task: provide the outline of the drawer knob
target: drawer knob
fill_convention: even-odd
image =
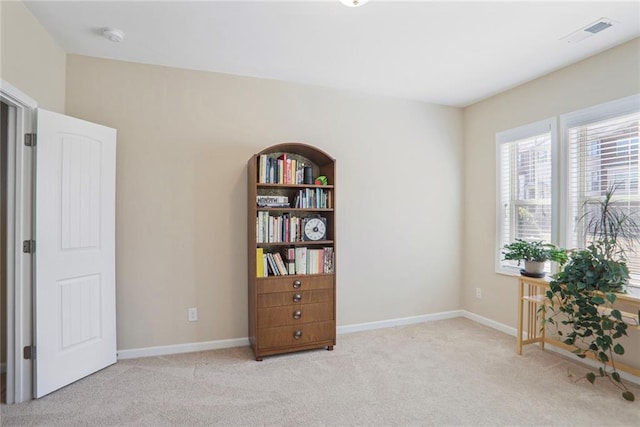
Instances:
[[[293,302],[296,303],[300,302],[302,298],[302,295],[300,294],[294,294],[293,297]]]
[[[300,310],[293,312],[293,318],[297,320],[300,319],[302,314]]]
[[[295,280],[292,284],[293,288],[296,289],[300,288],[302,284],[300,280]]]
[[[293,335],[294,339],[298,340],[299,339],[302,337],[302,331],[300,330],[296,330]]]

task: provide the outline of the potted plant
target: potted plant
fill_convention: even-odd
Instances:
[[[624,354],[625,350],[619,339],[627,335],[627,331],[629,319],[624,319],[622,313],[615,307],[616,293],[625,292],[629,279],[629,273],[626,263],[625,252],[634,250],[640,236],[640,228],[635,219],[636,213],[615,204],[614,194],[617,187],[613,186],[606,191],[602,199],[588,200],[583,206],[585,213],[581,218],[585,225],[586,233],[593,239],[586,249],[571,251],[567,265],[550,283],[550,289],[546,295],[551,316],[546,316],[545,323],[566,325],[568,332],[557,331],[558,335],[564,338],[563,343],[573,347],[573,353],[582,358],[589,356],[602,363],[598,370],[598,376],[607,378],[615,385],[621,389],[623,398],[634,402],[635,396],[625,385],[616,369],[614,361],[614,356]],[[596,373],[590,372],[583,377],[593,384],[596,378]],[[547,311],[547,307],[543,304],[539,310]],[[560,313],[562,321],[554,320]],[[636,321],[640,323],[640,312]]]
[[[562,265],[567,261],[567,255],[566,250],[559,248],[555,245],[550,243],[545,243],[542,241],[526,241],[522,239],[515,239],[515,241],[504,246],[502,254],[505,260],[517,260],[519,266],[521,261],[524,261],[525,266],[523,274],[531,275],[535,277],[544,277],[544,263],[550,260]]]

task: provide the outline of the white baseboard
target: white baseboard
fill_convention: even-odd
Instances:
[[[493,320],[465,310],[460,310],[463,312],[462,316],[468,319],[492,328],[498,330],[507,334],[515,337],[517,334],[517,329]]]
[[[337,326],[337,334],[343,334],[378,329],[396,326],[413,324],[446,319],[449,319],[463,316],[463,310],[452,311],[423,315],[386,320],[341,326]]]
[[[512,336],[517,336],[517,329],[473,313],[463,310],[463,316],[468,319],[500,331]],[[602,365],[592,359],[581,359],[571,352],[550,344],[545,345],[545,349],[559,354],[573,361],[584,364],[596,369]],[[640,385],[640,378],[623,371],[618,371],[623,379],[629,382]]]
[[[247,337],[241,338],[192,343],[121,350],[117,350],[117,358],[121,360],[134,358],[158,356],[183,353],[246,346],[250,345]],[[431,321],[461,317],[463,312],[462,310],[453,311],[395,319],[343,326],[337,327],[337,333],[342,334],[383,328],[402,325],[421,323]]]
[[[445,312],[379,321],[340,326],[337,327],[337,334],[344,334],[419,323],[462,317],[497,330],[514,337],[517,335],[517,329],[493,320],[465,310],[454,310]],[[182,344],[122,350],[118,350],[116,357],[120,360],[135,358],[167,355],[245,346],[250,345],[247,337],[241,338]],[[548,344],[545,348],[562,355],[570,359],[596,368],[600,366],[597,362],[587,359],[582,359],[570,352]],[[627,381],[640,385],[640,378],[624,372],[620,372],[621,377]],[[0,368],[5,371],[6,367],[3,363]]]
[[[117,357],[119,360],[135,358],[157,356],[210,350],[237,347],[246,346],[250,345],[247,337],[242,338],[230,339],[203,342],[191,343],[163,346],[150,347],[135,349],[117,350]]]

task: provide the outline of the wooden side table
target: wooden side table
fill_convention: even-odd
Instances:
[[[549,282],[545,279],[527,277],[521,276],[518,280],[518,311],[517,334],[517,354],[521,356],[523,345],[534,343],[539,343],[540,349],[544,351],[545,339],[545,328],[543,327],[544,313],[538,313],[538,309],[540,305],[545,303],[545,294],[547,289],[549,289]],[[526,327],[527,333],[527,338],[523,340],[523,331],[525,312],[527,321]]]
[[[523,346],[527,344],[538,343],[541,350],[544,350],[545,343],[559,347],[570,352],[575,348],[568,345],[559,340],[545,336],[545,328],[543,324],[545,312],[537,312],[541,305],[546,303],[546,291],[550,288],[549,280],[521,276],[518,279],[518,309],[516,353],[521,356]],[[616,293],[616,304],[620,303],[631,307],[631,311],[622,311],[622,316],[632,329],[640,330],[640,320],[637,314],[640,309],[640,288],[630,288],[627,293]],[[640,377],[640,368],[633,367],[617,361],[616,366],[619,370],[624,371]],[[592,354],[588,353],[586,356],[595,360]],[[526,338],[522,335],[526,326]]]

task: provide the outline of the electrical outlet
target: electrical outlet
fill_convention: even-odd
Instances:
[[[478,299],[482,299],[482,289],[480,288],[476,288],[476,298]]]
[[[188,308],[188,321],[192,322],[198,320],[198,315],[197,308]]]

